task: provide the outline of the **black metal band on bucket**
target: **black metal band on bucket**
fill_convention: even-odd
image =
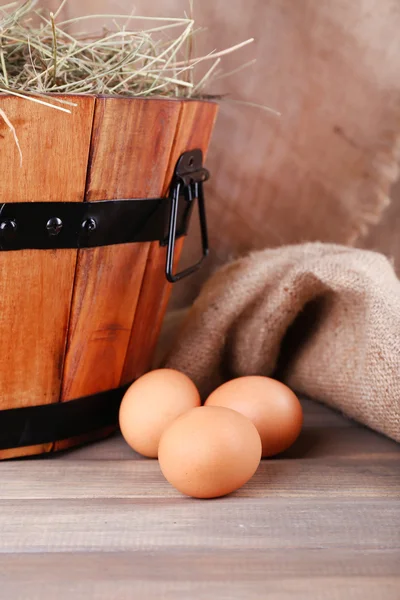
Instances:
[[[169,203],[169,198],[156,198],[152,199],[126,199],[92,202],[28,202],[6,203],[0,206],[0,251],[13,251],[27,249],[37,249],[42,250],[90,248],[104,246],[139,242],[164,241],[168,233],[167,223]],[[177,236],[186,234],[190,213],[190,206],[185,203],[180,212],[177,227]]]
[[[208,242],[203,190],[203,183],[209,178],[209,172],[202,166],[203,156],[200,148],[183,153],[177,162],[167,198],[156,198],[102,200],[94,202],[0,202],[0,251],[17,251],[27,249],[49,250],[62,249],[80,249],[129,243],[158,241],[167,246],[166,275],[168,281],[174,282],[195,271],[208,253]],[[181,273],[172,274],[174,258],[175,240],[187,233],[194,202],[197,198],[198,203],[203,249],[201,260]]]
[[[0,411],[0,450],[45,444],[63,440],[102,429],[108,426],[117,426],[119,409],[122,398],[128,386],[124,386],[112,390],[66,402],[10,409]]]

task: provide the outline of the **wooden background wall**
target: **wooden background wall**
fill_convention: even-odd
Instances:
[[[212,255],[207,267],[197,276],[176,286],[173,298],[174,306],[185,304],[194,297],[202,281],[216,265],[251,249],[309,240],[322,240],[343,243],[353,243],[383,250],[400,262],[400,236],[395,233],[400,221],[400,187],[391,205],[383,214],[393,182],[398,178],[400,118],[400,37],[400,5],[398,0],[234,0],[195,0],[195,16],[199,24],[209,29],[202,37],[205,49],[222,48],[254,36],[257,43],[225,61],[227,70],[256,56],[256,66],[224,81],[216,90],[225,92],[235,99],[262,103],[278,109],[283,115],[277,118],[259,110],[223,101],[208,160],[213,178],[207,186]],[[131,0],[69,0],[63,14],[72,15],[108,12],[129,13],[133,7]],[[188,0],[136,0],[136,14],[180,17],[188,6]],[[187,261],[196,256],[198,237],[195,232],[186,247]],[[44,0],[53,9],[60,2]]]

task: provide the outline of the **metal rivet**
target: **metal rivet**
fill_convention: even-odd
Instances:
[[[5,220],[0,222],[0,236],[4,243],[5,242],[6,242],[13,239],[17,231],[17,222],[12,219],[3,219]]]
[[[12,238],[15,233],[17,229],[17,224],[15,220],[10,219],[6,219],[0,222],[0,231],[1,237],[6,238]]]
[[[50,236],[55,236],[59,234],[63,226],[62,220],[57,217],[53,217],[48,220],[48,221],[46,225],[46,228]]]
[[[82,229],[86,231],[87,232],[91,232],[95,230],[96,230],[97,226],[96,220],[93,218],[88,218],[84,220],[82,224]]]

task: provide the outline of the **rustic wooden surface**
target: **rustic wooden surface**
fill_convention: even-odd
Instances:
[[[69,316],[77,251],[68,249],[52,251],[29,250],[1,253],[0,303],[0,409],[57,402],[59,398],[67,327]],[[0,118],[0,199],[5,202],[44,201],[83,201],[93,116],[94,98],[69,96],[68,100],[77,104],[69,114],[13,97],[2,97],[1,106],[17,130],[23,158],[22,163],[11,133],[4,122]],[[0,451],[0,458],[51,450],[51,444],[39,447]]]
[[[304,401],[305,425],[299,441],[282,458],[263,461],[253,480],[232,496],[212,501],[198,501],[181,496],[162,478],[157,462],[141,458],[130,450],[119,436],[70,452],[46,458],[1,463],[0,512],[0,597],[20,600],[88,600],[133,599],[160,600],[220,598],[226,600],[337,599],[398,600],[400,594],[400,445],[349,421],[329,409],[310,401]]]

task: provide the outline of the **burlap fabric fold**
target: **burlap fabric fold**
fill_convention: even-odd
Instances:
[[[332,406],[366,425],[400,441],[400,284],[388,260],[378,253],[335,245],[314,243],[284,247],[253,253],[221,268],[205,285],[186,318],[179,335],[166,362],[166,366],[182,370],[192,378],[205,396],[222,381],[238,376],[257,374],[277,376],[298,392]]]

